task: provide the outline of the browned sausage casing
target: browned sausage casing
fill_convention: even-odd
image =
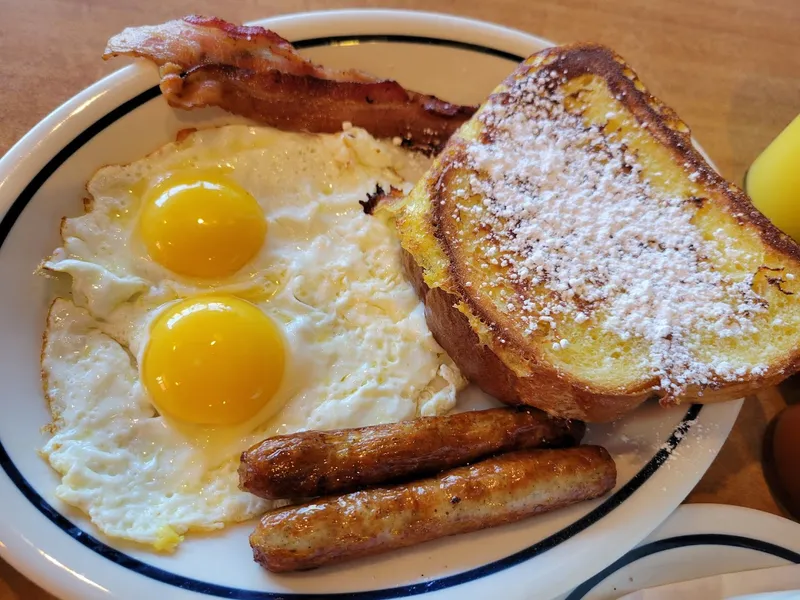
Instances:
[[[614,487],[616,480],[616,465],[603,447],[582,446],[570,449],[518,451],[494,457],[472,465],[457,468],[424,480],[315,500],[302,505],[274,510],[264,515],[250,539],[256,562],[274,573],[308,569],[400,548],[455,534],[464,533],[515,521],[529,516],[600,496]]]
[[[540,411],[511,408],[497,408],[360,428],[329,431],[310,431],[271,438],[253,446],[242,454],[239,472],[241,489],[268,499],[302,498],[343,493],[382,483],[429,475],[495,454],[519,449],[563,447],[578,444],[586,428],[583,423],[552,418]]]

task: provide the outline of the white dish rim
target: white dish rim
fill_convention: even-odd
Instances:
[[[699,480],[721,447],[739,411],[741,400],[723,405],[689,407],[681,423],[661,449],[634,478],[595,509],[565,529],[522,551],[491,564],[434,581],[455,580],[439,586],[401,586],[412,595],[446,589],[507,570],[557,547],[561,556],[571,552],[580,556],[585,574],[597,571],[623,554],[660,523]],[[143,66],[133,65],[115,72],[76,95],[40,122],[0,159],[0,210],[5,213],[0,224],[0,245],[4,241],[22,211],[37,189],[68,156],[106,126],[140,103],[158,95],[157,88],[150,88],[131,98],[130,91],[143,78]],[[295,14],[254,22],[279,30],[291,40],[338,37],[326,32],[338,29],[349,32],[345,37],[408,37],[402,31],[414,30],[414,37],[448,38],[453,45],[481,45],[496,55],[523,56],[522,47],[550,43],[522,32],[469,19],[434,13],[386,10],[341,10]],[[631,519],[611,512],[643,488],[654,490],[651,478],[683,439],[692,435],[689,425],[701,415],[719,424],[719,434],[709,449],[682,474],[678,494],[659,494],[647,503],[649,510],[639,511]],[[24,548],[19,539],[20,533],[7,519],[0,522],[0,555],[16,568],[51,592],[77,598],[96,591],[96,585],[84,576],[73,572],[50,556],[40,548]],[[636,530],[636,536],[608,545],[602,553],[577,550],[578,534],[588,530],[602,520],[606,526]],[[26,497],[42,514],[63,529],[72,525],[33,490],[29,490],[36,498]],[[10,484],[25,493],[8,467],[8,456],[0,443],[0,492]],[[84,532],[79,532],[72,537],[92,549],[90,540],[111,549]],[[287,595],[267,592],[253,598],[291,597],[298,599],[310,596],[302,594]],[[392,588],[392,595],[371,597],[402,597],[401,588]],[[563,590],[573,586],[563,581],[551,587]],[[381,21],[381,33],[376,33],[375,21]],[[553,552],[548,552],[548,561],[557,559]],[[40,503],[45,503],[53,514],[49,515]],[[344,594],[349,598],[357,598],[359,594]],[[443,28],[451,34],[442,37]],[[67,525],[56,523],[60,517]]]
[[[800,564],[800,524],[781,516],[747,507],[709,503],[680,506],[673,514],[638,546],[564,596],[563,600],[582,600],[609,577],[622,574],[637,561],[667,551],[673,551],[700,546],[740,548],[772,556],[796,564]]]

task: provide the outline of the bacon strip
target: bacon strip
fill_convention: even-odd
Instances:
[[[226,110],[284,130],[330,133],[340,131],[344,121],[365,129],[377,137],[400,137],[416,146],[438,149],[462,123],[471,117],[477,107],[450,104],[435,97],[406,90],[395,81],[379,79],[358,70],[336,70],[317,65],[301,57],[290,43],[274,32],[255,26],[238,26],[213,17],[190,16],[159,25],[128,28],[110,39],[102,58],[107,59],[122,55],[149,59],[160,67],[161,91],[171,106],[187,110],[208,106],[218,106]]]

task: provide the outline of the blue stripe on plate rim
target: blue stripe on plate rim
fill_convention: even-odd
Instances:
[[[774,556],[795,564],[800,564],[800,554],[794,551],[772,543],[744,536],[725,534],[710,534],[706,533],[677,536],[666,538],[645,544],[634,549],[608,567],[587,580],[572,591],[564,600],[581,600],[607,578],[621,569],[640,559],[662,552],[679,548],[704,545],[713,546],[725,546],[743,548]]]
[[[565,528],[526,548],[502,559],[460,573],[421,583],[375,590],[328,594],[283,593],[241,589],[202,581],[173,573],[148,564],[111,547],[72,523],[39,495],[13,463],[0,439],[0,466],[29,502],[49,520],[75,540],[99,555],[143,576],[176,587],[201,594],[239,600],[376,600],[400,598],[423,594],[467,583],[493,574],[526,561],[566,541],[596,523],[621,505],[657,471],[681,442],[691,423],[700,413],[703,406],[696,404],[690,407],[665,444],[635,476],[591,512]],[[29,183],[10,207],[0,224],[0,248],[5,241],[19,216],[38,190],[59,167],[84,145],[106,128],[130,112],[161,95],[157,85],[122,104],[99,119],[77,136],[51,159]],[[385,42],[445,46],[489,55],[519,63],[524,57],[486,46],[441,38],[404,35],[358,35],[354,36],[332,36],[295,41],[294,46],[301,49],[344,44]]]

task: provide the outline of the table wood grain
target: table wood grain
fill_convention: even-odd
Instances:
[[[232,21],[243,21],[292,12],[351,7],[371,7],[431,10],[476,18],[518,28],[562,43],[589,39],[611,45],[632,64],[652,91],[676,109],[726,177],[740,183],[747,166],[792,118],[800,112],[800,2],[796,0],[515,0],[413,0],[355,2],[343,0],[245,0],[234,3],[204,0],[136,0],[0,0],[0,155],[4,154],[20,137],[59,104],[120,65],[105,63],[98,58],[108,37],[126,26],[158,22],[191,13],[218,15]],[[780,510],[766,486],[761,464],[761,445],[766,425],[787,403],[800,396],[796,382],[748,398],[731,435],[712,467],[688,498],[687,502],[717,502],[745,506],[780,514]],[[53,598],[0,561],[0,600],[41,600]]]

